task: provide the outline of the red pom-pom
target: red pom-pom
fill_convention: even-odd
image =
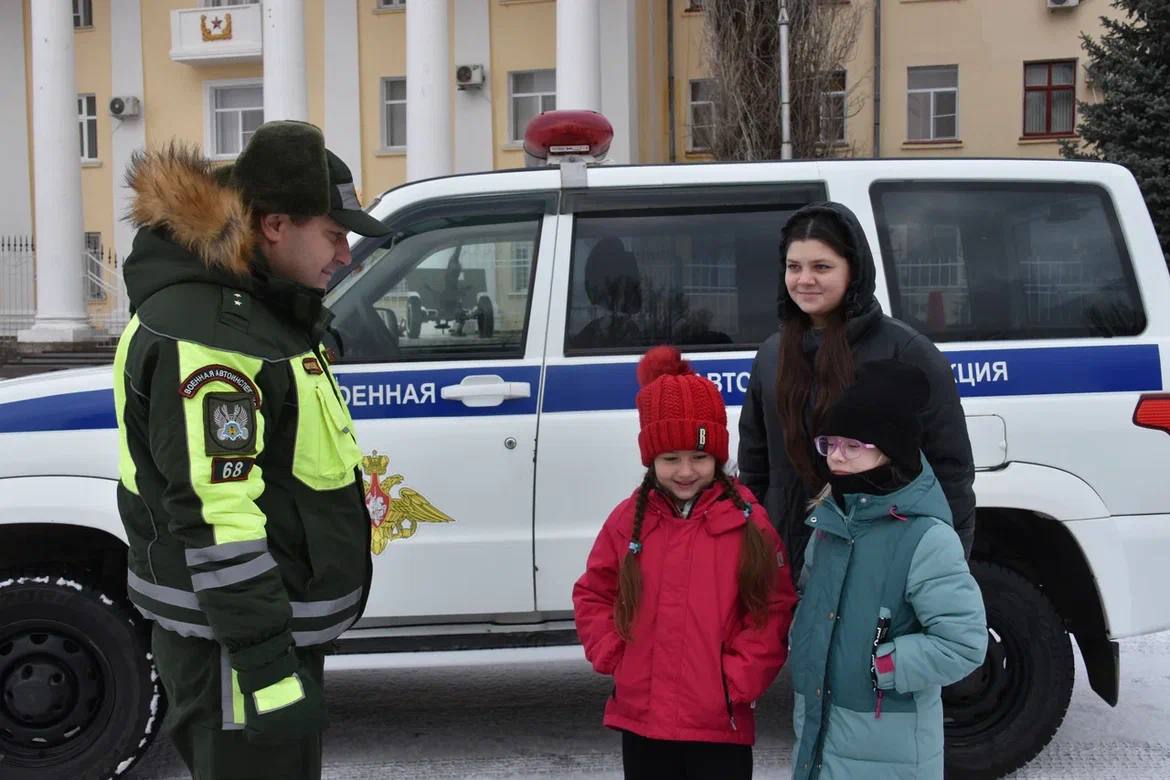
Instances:
[[[691,368],[688,362],[682,359],[680,351],[673,346],[658,346],[649,350],[641,359],[637,368],[637,377],[640,386],[646,386],[662,375],[682,375],[691,373]]]

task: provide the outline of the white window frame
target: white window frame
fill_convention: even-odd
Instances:
[[[714,84],[715,79],[707,78],[688,80],[688,133],[687,148],[689,152],[709,152],[712,147],[696,145],[694,129],[697,125],[695,121],[695,106],[710,106],[713,121],[715,104],[713,100],[694,100],[694,90],[696,84],[704,82]],[[716,125],[712,124],[702,126],[710,128],[712,133]]]
[[[819,108],[819,118],[818,139],[821,143],[829,145],[843,145],[847,143],[847,119],[848,72],[844,69],[835,69],[829,76],[834,80],[840,75],[842,88],[840,90],[832,89],[824,90],[821,94],[821,104]],[[831,120],[832,114],[825,111],[831,107],[831,102],[837,102],[840,108],[841,124],[839,131],[839,137],[831,139],[826,137],[825,130],[826,120]]]
[[[102,275],[104,271],[104,250],[101,232],[85,231],[83,237],[84,278],[87,301],[100,301],[106,298]]]
[[[941,141],[956,141],[960,139],[960,116],[958,95],[959,91],[959,65],[946,65],[912,66],[907,69],[907,141],[911,143],[918,142]],[[911,71],[921,68],[942,68],[953,67],[955,71],[955,87],[911,89],[909,83]],[[910,96],[916,94],[930,94],[930,135],[925,138],[910,137],[910,127],[909,114]],[[952,116],[948,114],[936,114],[936,100],[938,93],[954,92],[955,111],[953,115],[955,120],[955,135],[942,137],[935,135],[935,119],[945,116]]]
[[[393,105],[402,105],[404,112],[408,111],[407,98],[390,100],[386,93],[388,83],[401,82],[405,90],[407,80],[405,76],[387,76],[380,79],[380,91],[381,109],[380,114],[381,130],[380,139],[382,151],[406,151],[406,139],[400,144],[391,144],[389,136],[390,126],[387,120],[387,109]]]
[[[77,97],[78,107],[78,124],[81,144],[86,148],[81,153],[80,159],[82,163],[94,162],[100,159],[97,148],[90,149],[88,141],[90,136],[86,129],[91,122],[94,129],[93,135],[95,148],[97,144],[97,101],[94,93],[79,93]],[[94,113],[90,114],[85,111],[86,98],[93,98]]]
[[[74,29],[87,29],[93,27],[93,0],[72,0],[73,26]]]
[[[508,71],[508,91],[509,95],[508,110],[509,142],[513,144],[519,144],[523,142],[523,133],[525,128],[515,128],[515,100],[519,98],[538,97],[540,104],[540,110],[537,115],[544,111],[544,98],[552,97],[555,105],[556,91],[555,86],[556,68],[538,68],[534,69],[512,71]],[[516,75],[536,74],[534,73],[551,72],[554,78],[554,89],[550,92],[531,92],[519,93],[515,91],[514,84]]]
[[[220,153],[215,144],[216,134],[214,100],[214,95],[217,90],[228,88],[251,87],[263,87],[263,79],[248,78],[242,79],[204,81],[204,149],[208,158],[212,160],[235,160],[239,153]]]
[[[377,0],[376,6],[376,10],[395,10],[404,9],[406,6],[406,0]]]

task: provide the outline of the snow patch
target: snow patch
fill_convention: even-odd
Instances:
[[[17,584],[24,584],[30,582],[38,584],[50,584],[50,577],[46,576],[42,576],[40,577],[21,577],[17,579]]]
[[[102,603],[107,606],[113,606],[115,602],[114,602],[105,595],[103,594],[99,594],[99,598]]]
[[[127,770],[134,762],[134,757],[131,757],[121,762],[115,769],[113,777],[119,776]]]
[[[64,579],[66,578],[58,578],[55,584],[59,586],[69,587],[73,588],[79,592],[83,590],[83,586],[75,581]]]
[[[8,587],[15,583],[15,579],[10,578],[0,582],[0,588]]]

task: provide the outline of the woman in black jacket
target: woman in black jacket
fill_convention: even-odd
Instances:
[[[827,480],[822,459],[816,458],[812,438],[827,409],[854,380],[855,367],[872,361],[893,358],[915,365],[927,375],[931,388],[930,401],[919,411],[923,430],[923,450],[944,489],[965,554],[970,555],[974,532],[973,460],[964,414],[949,363],[930,340],[899,320],[884,315],[875,297],[875,265],[870,247],[856,216],[840,203],[809,204],[794,214],[785,225],[780,248],[784,269],[778,292],[779,331],[762,344],[754,361],[740,420],[738,461],[740,477],[767,509],[790,555],[792,577],[799,577],[810,530],[804,523],[809,499],[818,493]]]

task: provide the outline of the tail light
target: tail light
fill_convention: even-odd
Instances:
[[[1135,425],[1142,427],[1160,430],[1170,433],[1170,394],[1147,394],[1140,397],[1132,419]]]

